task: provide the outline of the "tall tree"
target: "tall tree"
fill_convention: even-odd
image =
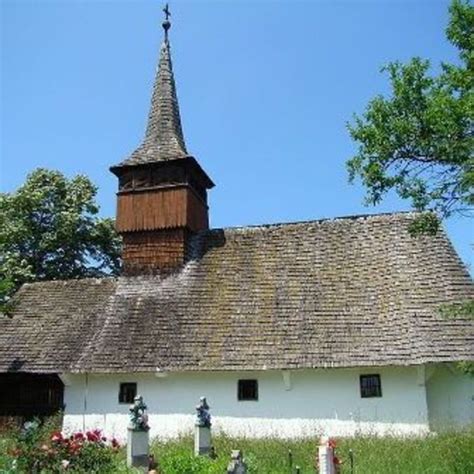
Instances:
[[[347,162],[350,180],[360,178],[367,191],[366,202],[372,205],[380,202],[389,190],[395,190],[400,197],[411,200],[412,206],[417,210],[431,210],[435,213],[426,213],[415,221],[411,230],[415,232],[436,232],[439,225],[437,217],[446,218],[453,214],[472,215],[474,198],[474,8],[468,0],[454,0],[450,7],[450,18],[446,33],[448,40],[459,50],[459,61],[455,64],[442,63],[440,74],[432,74],[429,60],[414,58],[407,63],[393,62],[384,67],[381,71],[388,72],[392,92],[388,97],[378,96],[369,102],[364,113],[348,125],[351,138],[359,144],[357,154]]]
[[[99,209],[95,201],[97,189],[87,177],[80,175],[68,180],[61,172],[38,169],[28,175],[26,182],[13,193],[0,193],[0,305],[6,303],[10,294],[24,282],[39,280],[67,279],[110,274],[116,274],[120,268],[120,240],[115,231],[113,219],[102,219],[97,216]]]

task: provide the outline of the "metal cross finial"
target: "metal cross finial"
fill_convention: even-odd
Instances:
[[[170,29],[171,25],[169,18],[171,16],[171,12],[170,14],[168,3],[167,2],[164,8],[163,7],[163,11],[165,14],[165,19],[162,24],[162,26],[165,32],[165,41],[168,41],[168,30]]]
[[[165,14],[165,19],[168,20],[171,15],[169,9],[169,7],[168,2],[163,9],[163,11]]]

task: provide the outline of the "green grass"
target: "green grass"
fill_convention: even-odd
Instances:
[[[338,440],[337,456],[344,461],[340,473],[350,473],[349,456],[349,448],[354,452],[354,473],[361,474],[474,474],[474,428],[465,431],[448,433],[421,438],[371,437],[358,437]],[[269,474],[288,474],[294,471],[296,465],[300,466],[302,474],[315,472],[314,468],[318,439],[284,441],[273,439],[254,440],[250,439],[234,439],[218,435],[213,440],[217,455],[217,460],[202,459],[196,462],[192,454],[193,446],[193,438],[184,438],[176,441],[162,442],[155,442],[152,447],[152,452],[159,461],[163,474],[203,473],[208,474],[223,473],[230,459],[231,449],[241,449],[248,463],[250,473]],[[290,469],[288,450],[292,451],[293,471]]]
[[[344,462],[340,473],[351,473],[348,458],[349,449],[353,450],[355,463],[354,474],[474,474],[474,427],[468,430],[448,433],[420,438],[407,438],[363,436],[338,440],[337,454]],[[241,449],[249,466],[249,474],[294,474],[296,465],[300,466],[302,474],[315,474],[314,466],[318,440],[314,439],[296,440],[258,439],[239,439],[216,435],[213,440],[218,459],[195,458],[193,454],[193,439],[188,437],[166,442],[153,441],[151,451],[159,462],[161,474],[225,474],[232,449]],[[8,471],[7,467],[11,465],[11,459],[8,454],[8,450],[11,446],[11,440],[7,437],[0,437],[0,473],[17,471]],[[139,471],[127,469],[125,465],[125,450],[122,450],[117,457],[116,473],[130,473]],[[289,466],[288,450],[292,451],[293,469]]]

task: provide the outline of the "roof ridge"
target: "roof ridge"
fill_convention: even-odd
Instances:
[[[216,231],[237,230],[261,228],[283,227],[286,226],[307,224],[328,222],[340,220],[354,220],[368,218],[387,217],[392,216],[403,215],[403,216],[423,214],[425,212],[412,210],[410,211],[400,211],[386,212],[371,214],[358,214],[323,218],[317,219],[311,219],[299,221],[279,222],[264,224],[254,224],[238,226],[233,226],[209,229],[200,232],[204,233]]]
[[[41,280],[26,282],[22,284],[15,294],[16,295],[21,289],[26,288],[30,286],[49,285],[54,284],[63,284],[73,282],[89,282],[95,280],[98,284],[104,282],[118,280],[119,276],[109,275],[102,276],[90,276],[75,278],[71,278],[48,280]]]

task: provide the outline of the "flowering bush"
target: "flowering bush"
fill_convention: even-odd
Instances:
[[[16,442],[10,453],[15,459],[13,468],[22,472],[63,472],[67,470],[78,472],[86,472],[90,473],[99,472],[113,472],[116,458],[115,454],[120,449],[120,445],[115,438],[108,440],[100,430],[94,430],[83,433],[79,431],[68,436],[59,431],[48,431],[36,421],[24,427],[17,437]]]

